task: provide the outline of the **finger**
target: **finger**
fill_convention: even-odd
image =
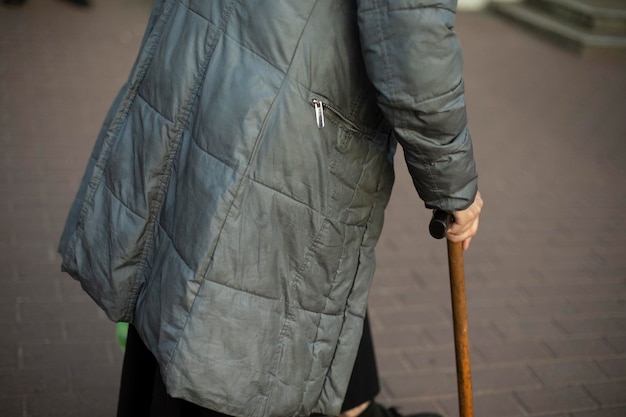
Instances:
[[[454,228],[451,227],[446,235],[448,239],[454,242],[461,242],[476,235],[478,229],[479,223],[479,219],[477,218],[471,222],[465,225]]]
[[[454,214],[454,220],[450,227],[449,231],[455,235],[461,235],[472,229],[477,229],[477,225],[476,223],[482,210],[483,202],[479,193],[478,193],[475,200],[469,208],[459,211]]]
[[[452,235],[456,235],[458,236],[470,233],[474,230],[477,230],[478,217],[474,217],[467,220],[463,220],[457,221],[456,217],[454,223],[450,224],[449,231]]]
[[[468,232],[472,229],[473,221],[465,222],[462,223],[455,220],[455,222],[451,224],[448,230],[449,234],[457,236],[460,236]]]

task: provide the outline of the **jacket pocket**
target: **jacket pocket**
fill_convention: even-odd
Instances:
[[[312,94],[309,99],[315,115],[315,123],[319,129],[325,128],[327,120],[331,120],[335,124],[341,129],[350,133],[355,136],[365,139],[373,140],[378,135],[376,131],[363,125],[348,115],[330,100],[318,94]],[[339,143],[338,146],[340,151],[344,151],[345,144]]]
[[[310,123],[316,123],[321,136],[334,140],[335,154],[329,169],[334,179],[331,206],[335,210],[328,215],[346,224],[364,226],[369,219],[372,206],[379,197],[378,190],[381,176],[392,164],[390,148],[393,141],[390,130],[386,128],[387,124],[382,118],[375,123],[376,129],[365,125],[349,115],[331,101],[321,95],[313,93],[309,96],[309,102],[312,108],[312,113],[316,116]]]

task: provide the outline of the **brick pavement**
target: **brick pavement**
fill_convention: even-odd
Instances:
[[[480,234],[465,257],[476,415],[487,417],[621,417],[626,415],[626,145],[626,62],[613,58],[581,59],[519,28],[485,13],[459,15],[457,28],[464,46],[470,119],[486,204]],[[0,239],[0,416],[114,416],[122,355],[114,342],[114,327],[71,279],[60,273],[55,244],[103,115],[131,66],[148,12],[149,0],[97,0],[87,11],[56,0],[30,0],[21,8],[0,7]],[[427,237],[427,214],[413,191],[402,162],[399,158],[397,180],[378,254],[379,268],[372,291],[370,310],[383,388],[380,401],[400,405],[405,412],[429,409],[456,417],[456,388],[444,243]]]

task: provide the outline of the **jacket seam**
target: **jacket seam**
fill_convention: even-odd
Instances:
[[[143,216],[138,213],[122,200],[109,186],[105,181],[102,182],[104,188],[110,193],[112,197],[116,200],[131,213],[139,218],[144,220],[148,220],[147,218]]]
[[[266,126],[267,120],[278,98],[286,83],[287,77],[285,76],[274,98],[269,106],[261,127],[247,161],[242,177],[239,182],[235,187],[234,194],[221,226],[216,235],[216,242],[220,240],[221,235],[237,198],[241,193],[241,189],[244,183],[244,178],[248,177],[251,164],[258,152],[259,147],[263,137]],[[225,7],[221,25],[218,30],[222,36],[216,36],[214,45],[211,48],[214,49],[218,39],[226,35],[225,29],[237,0],[233,0]],[[213,261],[214,249],[213,249],[206,265],[198,275],[203,279],[197,292],[200,292],[207,281],[206,276]],[[264,408],[266,408],[269,397],[269,393],[264,392],[260,394],[261,400],[251,415],[262,415]],[[196,295],[181,330],[186,327],[190,316],[196,304],[197,299]],[[203,70],[203,74],[205,73],[212,55],[212,51],[207,59],[207,66]],[[171,366],[171,361],[166,368],[166,374]],[[267,384],[269,389],[271,392],[271,384]],[[174,348],[176,351],[179,340]]]
[[[194,270],[188,263],[176,245],[174,240],[170,234],[164,227],[164,226],[159,223],[157,226],[164,234],[168,239],[171,243],[172,247],[177,255],[189,270],[193,272]]]
[[[463,85],[463,78],[461,77],[458,81],[453,87],[446,91],[434,94],[435,95],[426,96],[422,98],[418,101],[409,105],[412,107],[427,105],[432,102],[439,100],[453,93],[460,87]],[[385,104],[391,107],[396,107],[399,105],[396,103],[400,102],[400,98],[394,103],[389,102]]]
[[[275,298],[256,293],[243,288],[238,288],[227,284],[223,282],[211,280],[206,278],[202,281],[206,281],[210,283],[236,291],[240,292],[269,301],[282,301],[282,298]],[[341,315],[343,313],[329,313],[312,309],[306,308],[300,305],[292,304],[290,305],[297,310],[329,317],[336,317]]]
[[[198,96],[197,92],[202,84],[207,70],[216,45],[221,36],[230,17],[235,1],[233,0],[225,7],[221,24],[218,28],[212,39],[209,36],[209,47],[205,55],[199,73],[203,76],[196,76],[195,84],[187,102],[183,107],[183,112],[184,124],[186,124],[192,109],[196,104]],[[175,355],[178,350],[181,338],[178,337],[175,345],[172,350],[172,354],[165,366],[164,373],[165,379],[169,375]],[[179,331],[179,335],[183,332],[187,325],[193,309],[197,300],[197,292],[190,307],[184,322]],[[180,122],[183,119],[179,118],[179,122],[178,126],[180,127],[179,139],[181,138],[185,130]],[[203,281],[199,285],[198,292],[202,291]],[[197,274],[193,275],[197,277],[202,277],[203,275]],[[177,144],[176,151],[178,151],[179,144]],[[185,6],[188,11],[190,9]]]
[[[128,91],[120,103],[120,107],[106,133],[106,137],[102,146],[101,154],[94,166],[92,177],[87,185],[87,189],[77,222],[76,231],[71,246],[74,247],[79,231],[84,230],[84,224],[87,211],[93,200],[98,184],[103,182],[104,171],[109,162],[114,144],[119,139],[118,135],[122,128],[127,122],[127,118],[139,88],[146,76],[154,57],[154,53],[160,42],[162,35],[162,30],[157,31],[156,27],[162,28],[167,22],[174,8],[173,4],[169,9],[165,9],[161,19],[155,26],[155,33],[151,41],[146,40],[146,58],[142,61],[137,61],[134,82],[129,82]],[[140,261],[137,271],[133,278],[133,285],[129,292],[126,305],[121,312],[122,317],[130,319],[133,314],[128,313],[135,309],[137,295],[139,288],[136,283],[145,266],[145,259]],[[144,258],[144,250],[140,258]]]
[[[345,240],[342,245],[342,252],[338,268],[332,283],[328,292],[325,297],[324,311],[329,300],[329,296],[336,283],[336,280],[341,262],[341,260],[345,253]],[[359,248],[361,248],[364,240],[367,229],[367,225],[371,220],[376,202],[376,199],[371,206],[366,225],[362,227],[364,230],[360,240]],[[360,176],[350,202],[351,205],[360,187],[359,184],[360,184],[364,174],[366,164],[362,164]],[[321,315],[318,321],[315,338],[316,340],[318,335],[321,321]],[[366,161],[369,161],[372,150],[371,147],[368,147],[368,153],[366,157]],[[384,170],[381,174],[377,183],[377,190],[384,175]],[[351,287],[350,293],[352,293],[352,289],[354,286],[354,280],[356,276],[356,270]],[[345,311],[347,307],[347,300],[342,314],[345,316]],[[309,375],[308,380],[311,380],[312,374],[312,366]],[[337,349],[336,345],[332,356],[334,357]],[[316,403],[318,402],[322,392],[320,394],[317,398]],[[325,381],[329,372],[327,372],[324,378]]]
[[[137,92],[137,97],[159,116],[171,125],[175,125],[175,122],[167,117],[143,96],[139,90]]]
[[[307,18],[302,27],[298,40],[294,49],[281,85],[277,93],[276,97],[278,97],[284,89],[287,84],[293,80],[290,74],[293,68],[293,64],[296,54],[299,50],[302,38],[309,25],[309,22],[320,0],[315,0],[314,4],[312,4]],[[273,355],[274,359],[268,370],[269,375],[276,375],[280,360],[279,354],[282,350],[283,341],[284,341],[288,322],[293,319],[293,314],[290,313],[290,306],[288,302],[285,314],[279,335],[276,349]],[[272,396],[273,385],[269,383],[267,387],[264,391],[266,404]],[[264,128],[267,118],[272,110],[275,101],[274,99],[264,121]],[[268,406],[264,403],[264,407]],[[264,411],[262,409],[258,411]]]
[[[359,258],[358,265],[355,271],[355,279],[353,279],[350,292],[349,294],[352,294],[358,273],[359,268],[361,264],[361,250],[363,246],[369,225],[372,220],[372,217],[379,202],[377,198],[372,205],[368,219],[364,228],[365,229],[361,237],[359,247]],[[349,295],[346,300],[342,314],[344,318],[341,328],[340,333],[343,329],[343,325],[345,324],[345,319],[346,313],[349,307]],[[376,189],[378,192],[381,188],[381,185],[385,176],[385,169],[380,174]],[[337,352],[338,342],[334,350],[332,358],[330,364],[334,363],[334,360]],[[330,367],[331,369],[330,365],[324,377],[325,383],[324,381],[324,385],[329,378]],[[320,392],[320,396],[318,396],[317,402],[318,402],[323,392]]]
[[[451,14],[456,14],[456,11],[450,8],[443,6],[439,4],[426,4],[428,5],[421,4],[423,5],[419,5],[411,7],[400,7],[389,10],[391,13],[399,11],[405,11],[425,9],[438,9],[447,11],[453,13]]]

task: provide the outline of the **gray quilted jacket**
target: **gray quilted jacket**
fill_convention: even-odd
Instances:
[[[375,264],[374,251],[393,181],[393,154],[397,140],[402,146],[416,189],[427,207],[454,210],[469,207],[476,193],[476,174],[466,119],[459,45],[454,30],[455,0],[156,0],[134,69],[106,117],[61,240],[62,268],[76,278],[113,321],[132,321],[158,360],[169,394],[233,416],[301,416],[313,413],[338,414],[353,365]]]

